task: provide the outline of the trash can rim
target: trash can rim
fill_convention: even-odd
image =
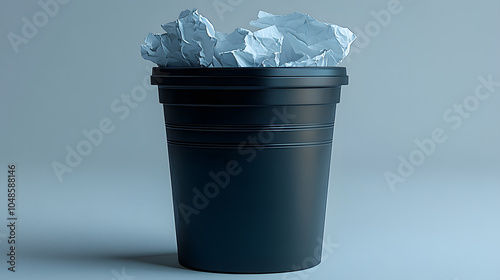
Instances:
[[[153,67],[152,76],[234,76],[238,76],[277,77],[347,77],[346,68],[344,67],[202,67]]]

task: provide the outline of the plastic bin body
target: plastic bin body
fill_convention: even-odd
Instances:
[[[293,271],[312,267],[320,263],[324,225],[336,104],[340,101],[341,86],[349,83],[344,67],[317,68],[153,68],[152,83],[159,86],[160,101],[164,106],[179,261],[181,265],[198,270],[234,273],[263,273]]]

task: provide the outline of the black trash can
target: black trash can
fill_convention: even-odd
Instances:
[[[158,85],[160,100],[164,108],[174,207],[179,263],[186,267],[205,271],[235,273],[265,273],[293,271],[312,267],[320,263],[336,105],[340,100],[341,85],[348,85],[346,69],[342,67],[269,68],[163,68],[155,67],[152,76],[152,84]]]

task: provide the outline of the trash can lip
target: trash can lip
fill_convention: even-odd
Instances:
[[[153,67],[152,76],[199,76],[222,76],[226,77],[230,76],[235,77],[249,76],[260,77],[347,77],[346,71],[346,67]]]
[[[348,84],[348,76],[298,76],[294,77],[286,76],[237,76],[233,75],[229,76],[223,75],[206,76],[166,75],[151,75],[151,85],[158,85],[164,88],[177,88],[181,89],[198,88],[212,89],[217,88],[227,88],[231,87],[236,89],[277,88],[323,88],[336,87]]]

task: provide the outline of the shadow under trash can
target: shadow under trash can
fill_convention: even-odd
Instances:
[[[167,136],[179,263],[186,267],[204,271],[234,273],[261,273],[284,272],[310,268],[320,263],[324,225],[336,104],[340,101],[341,86],[349,84],[345,67],[301,67],[197,68],[154,67],[151,79],[152,85],[158,85],[160,101],[163,105]]]

